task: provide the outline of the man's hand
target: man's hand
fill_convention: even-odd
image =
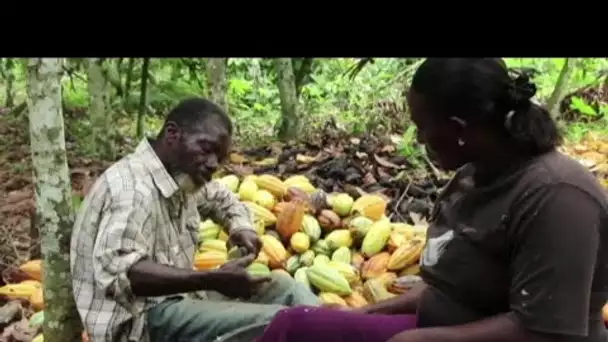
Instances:
[[[243,229],[235,232],[230,235],[229,242],[232,246],[237,246],[240,248],[245,248],[248,254],[252,254],[256,258],[262,246],[262,243],[255,231],[247,229]]]
[[[214,277],[218,282],[218,286],[216,286],[216,290],[226,296],[232,298],[249,298],[255,294],[263,284],[271,280],[269,277],[256,277],[252,276],[247,272],[246,267],[252,263],[257,256],[253,254],[248,254],[247,256],[227,262],[214,272]]]

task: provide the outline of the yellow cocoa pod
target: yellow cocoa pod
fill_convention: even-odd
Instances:
[[[256,178],[257,180],[257,175],[253,174],[252,174],[245,176],[242,181],[243,182],[251,181],[255,182]]]
[[[322,292],[318,295],[320,300],[323,304],[332,304],[340,306],[347,307],[348,305],[343,298],[342,298],[338,295],[334,293],[326,292]]]
[[[362,216],[356,216],[349,220],[348,221],[348,228],[351,232],[354,238],[359,240],[363,239],[373,224],[375,222],[370,219],[366,217]]]
[[[19,269],[29,276],[30,278],[34,280],[41,281],[42,279],[42,264],[40,259],[35,259],[37,260],[32,260],[20,265]]]
[[[257,235],[260,236],[264,234],[266,229],[265,228],[265,223],[262,221],[257,220],[255,221],[254,222],[254,228],[256,232]]]
[[[391,255],[387,252],[382,252],[382,253],[375,255],[368,260],[364,262],[362,268],[361,273],[363,279],[370,279],[379,277],[382,274],[387,271],[387,265]]]
[[[352,254],[351,263],[353,266],[360,270],[361,270],[362,266],[365,261],[365,259],[361,253],[360,253],[357,252]]]
[[[226,253],[228,252],[226,244],[226,242],[218,239],[209,239],[211,240],[206,240],[202,242],[199,248],[199,252],[216,251]]]
[[[330,197],[328,200],[330,206],[334,212],[343,217],[349,215],[353,206],[354,200],[351,196],[345,193],[340,193]]]
[[[368,301],[370,303],[377,303],[390,298],[394,297],[395,295],[389,292],[381,281],[377,279],[369,279],[364,284],[364,293],[363,291],[364,296]]]
[[[392,253],[393,252],[400,246],[404,244],[408,241],[408,239],[405,234],[393,231],[390,235],[387,244],[387,250]]]
[[[301,230],[305,233],[310,237],[311,242],[316,242],[320,237],[322,232],[319,223],[316,218],[306,213],[303,218]]]
[[[353,245],[353,240],[350,231],[346,229],[339,229],[331,232],[326,236],[325,241],[327,242],[328,246],[332,251],[337,249],[341,247],[345,247],[349,248]]]
[[[253,202],[247,201],[242,201],[248,208],[253,215],[254,221],[259,221],[264,222],[265,227],[271,226],[277,222],[277,217],[269,210]]]
[[[223,230],[221,230],[218,235],[217,239],[222,241],[227,242],[229,239],[229,237],[227,233]]]
[[[270,268],[274,269],[277,268],[281,268],[283,264],[288,258],[287,252],[285,248],[281,242],[276,238],[270,235],[266,234],[260,237],[262,244],[262,249],[268,257],[269,263]]]
[[[394,271],[398,271],[415,263],[419,258],[422,251],[423,243],[422,241],[415,239],[411,239],[404,244],[400,246],[395,250],[391,256],[387,265],[388,270]]]
[[[227,187],[231,192],[236,193],[239,188],[239,178],[235,175],[228,175],[218,179],[217,178],[217,182]]]
[[[262,277],[271,275],[270,274],[270,270],[267,265],[261,264],[262,263],[253,262],[252,264],[247,267],[247,272],[253,276],[255,276]]]
[[[209,270],[214,269],[220,266],[225,263],[228,259],[227,253],[216,251],[207,251],[209,252],[197,253],[194,260],[194,267],[198,270]]]
[[[36,291],[41,289],[41,285],[37,285],[36,283],[28,282],[29,283],[8,284],[4,286],[0,287],[0,294],[12,299],[21,299],[28,300]]]
[[[307,251],[310,246],[310,240],[309,236],[302,232],[295,232],[291,237],[290,241],[290,245],[293,250],[298,253],[303,253]]]
[[[348,306],[352,308],[360,308],[365,306],[369,304],[361,292],[357,291],[353,291],[353,293],[349,296],[345,297],[344,299]]]
[[[233,246],[227,251],[228,260],[232,260],[237,259],[243,257],[243,255],[241,249],[237,246]]]
[[[349,283],[350,284],[354,283],[360,279],[360,275],[358,270],[348,263],[345,263],[337,261],[330,261],[327,265],[337,270],[346,278]]]
[[[41,333],[37,335],[30,341],[33,342],[44,342],[44,335]]]
[[[292,184],[310,182],[308,178],[306,176],[302,175],[293,175],[295,176],[291,176],[284,180],[284,184],[288,187],[292,186]]]
[[[268,235],[270,235],[274,237],[280,241],[281,241],[281,237],[280,236],[275,230],[269,229],[270,230],[266,230],[265,234]]]
[[[387,286],[391,283],[396,279],[397,279],[397,274],[393,272],[384,272],[379,276],[374,279],[377,279],[386,286]]]
[[[293,276],[295,280],[303,284],[310,289],[311,285],[308,279],[307,272],[308,267],[302,267],[295,271],[294,276]]]
[[[344,296],[352,294],[352,290],[348,281],[341,273],[327,264],[321,263],[315,263],[307,269],[307,276],[311,284],[322,292],[329,292]]]
[[[375,221],[380,220],[385,214],[386,208],[388,203],[386,199],[378,195],[367,194],[360,197],[353,203],[351,211],[352,214],[359,214],[363,216],[367,217]]]
[[[383,250],[386,245],[391,233],[391,229],[390,222],[386,220],[381,220],[374,223],[370,228],[368,232],[365,236],[363,240],[361,248],[361,252],[367,257],[373,256],[379,253]]]
[[[406,223],[398,222],[396,223],[391,223],[392,230],[394,233],[403,234],[406,239],[410,239],[414,237],[416,230],[412,225]]]
[[[198,234],[199,238],[199,242],[201,242],[210,239],[217,239],[218,235],[222,231],[222,227],[211,220],[207,219],[199,223]]]
[[[253,201],[254,197],[258,190],[258,187],[254,180],[244,180],[240,185],[238,194],[241,201]]]
[[[274,195],[277,199],[282,199],[285,194],[287,190],[287,186],[277,177],[272,175],[259,175],[255,180],[258,187],[261,189],[267,190]]]
[[[293,201],[288,203],[279,215],[276,224],[276,230],[284,241],[288,241],[292,235],[299,231],[302,226],[303,221],[306,208],[305,204],[300,201]]]
[[[410,275],[419,275],[420,273],[420,265],[417,263],[416,263],[404,269],[399,273],[399,277]]]
[[[42,287],[40,287],[33,292],[28,299],[28,300],[34,309],[35,311],[39,311],[44,310],[44,293],[42,289]]]
[[[301,190],[305,193],[311,195],[309,194],[313,194],[316,190],[316,189],[310,182],[306,181],[307,182],[297,182],[292,184],[287,187],[290,187],[295,188]]]
[[[351,258],[352,258],[350,249],[347,247],[340,247],[333,252],[331,260],[333,261],[337,261],[349,264],[351,263]]]
[[[269,210],[272,210],[275,205],[276,201],[274,197],[269,191],[265,190],[258,190],[254,195],[252,201],[257,204]]]
[[[264,251],[260,251],[257,257],[254,261],[254,262],[266,265],[268,266],[269,262],[268,256],[266,255]]]
[[[313,265],[318,263],[327,264],[331,261],[329,257],[327,255],[319,254],[320,255],[316,255],[313,261]]]
[[[300,263],[304,266],[310,266],[312,265],[314,261],[315,255],[314,251],[310,250],[307,250],[307,251],[300,255]]]

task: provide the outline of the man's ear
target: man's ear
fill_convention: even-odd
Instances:
[[[180,139],[181,137],[182,131],[174,122],[170,121],[165,125],[164,132],[165,140],[169,145],[177,143]]]

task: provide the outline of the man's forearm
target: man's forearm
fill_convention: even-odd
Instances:
[[[217,288],[218,282],[214,275],[214,272],[204,272],[180,268],[159,264],[149,260],[141,260],[132,266],[127,274],[131,287],[133,293],[137,296],[149,297],[171,295],[202,290],[213,290]]]
[[[418,303],[423,292],[427,285],[422,283],[415,286],[410,290],[399,296],[386,300],[364,307],[363,310],[368,313],[389,314],[413,314],[417,311]]]

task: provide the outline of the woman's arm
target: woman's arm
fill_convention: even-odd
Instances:
[[[360,311],[367,313],[390,314],[412,314],[416,313],[420,298],[427,285],[422,283],[416,285],[402,295],[360,308]]]
[[[592,295],[591,287],[598,262],[606,264],[606,260],[597,260],[601,239],[607,239],[600,233],[606,212],[597,202],[586,193],[569,185],[556,185],[539,191],[528,198],[517,217],[513,217],[516,229],[509,232],[509,239],[512,243],[510,254],[510,312],[460,326],[428,328],[406,331],[395,336],[390,342],[538,342],[561,340],[568,337],[583,337],[588,335],[590,299]],[[600,308],[602,303],[596,303]]]

